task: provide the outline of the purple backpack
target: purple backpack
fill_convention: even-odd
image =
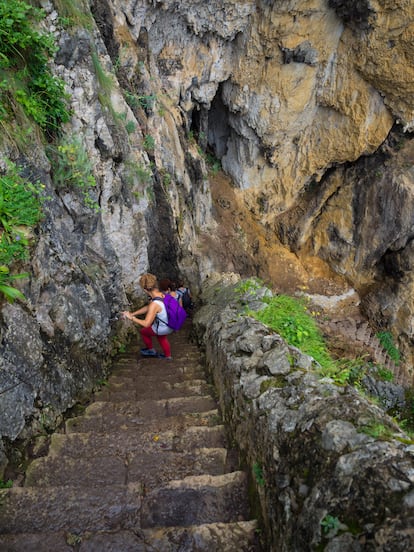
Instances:
[[[168,319],[167,325],[174,331],[180,330],[186,319],[187,315],[185,310],[179,303],[175,298],[168,294],[166,294],[164,299],[157,297],[153,299],[163,301],[166,308]]]

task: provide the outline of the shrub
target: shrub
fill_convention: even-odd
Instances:
[[[400,358],[400,353],[393,343],[393,338],[390,332],[385,331],[377,333],[377,338],[378,338],[382,346],[388,354],[391,359],[398,365]]]
[[[274,297],[265,299],[267,306],[263,309],[252,314],[259,320],[277,332],[290,344],[300,349],[305,353],[311,356],[324,368],[332,370],[335,364],[329,353],[324,341],[321,333],[314,320],[306,311],[306,307],[302,301],[285,295],[279,295]]]
[[[56,133],[61,123],[69,121],[69,114],[66,107],[66,98],[64,90],[64,82],[52,74],[48,62],[55,52],[54,37],[50,34],[41,33],[35,29],[35,23],[43,18],[43,12],[21,0],[9,0],[0,3],[0,120],[5,121],[19,114],[17,104],[21,106],[25,114],[37,124],[42,130],[52,134]]]
[[[12,275],[10,271],[12,265],[18,261],[22,261],[28,258],[30,229],[38,223],[42,214],[41,207],[42,199],[40,194],[41,190],[41,185],[36,186],[27,180],[21,177],[15,164],[8,162],[6,173],[0,176],[0,291],[10,302],[17,298],[24,299],[23,294],[10,285],[14,279],[27,277],[26,273]]]
[[[57,147],[49,147],[47,152],[52,166],[54,184],[59,188],[76,189],[80,190],[82,195],[85,206],[97,211],[99,210],[99,205],[90,195],[91,189],[96,186],[96,182],[92,172],[92,166],[90,162],[86,151],[79,139],[75,138],[67,138],[60,143]]]

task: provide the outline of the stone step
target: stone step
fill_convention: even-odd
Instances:
[[[106,432],[116,428],[125,429],[129,427],[136,427],[151,421],[156,420],[160,421],[164,418],[175,417],[181,415],[205,412],[215,409],[216,403],[214,399],[209,395],[202,396],[174,397],[169,399],[113,402],[97,401],[88,405],[83,414],[77,418],[82,426],[82,420],[92,422],[92,425],[88,431],[92,429],[99,432]],[[75,431],[85,431],[84,429],[80,430],[76,430],[76,425],[75,418],[72,418],[66,422],[67,433],[70,427],[75,428]]]
[[[144,538],[151,546],[150,550],[157,552],[173,551],[188,552],[252,552],[258,549],[257,523],[254,519],[250,521],[242,521],[230,523],[216,523],[185,527],[174,527],[151,529],[147,529],[143,531]]]
[[[129,365],[123,364],[118,364],[112,369],[111,377],[121,376],[136,379],[146,377],[168,381],[175,377],[177,378],[177,381],[183,381],[186,379],[205,379],[205,371],[204,367],[200,362],[180,363],[173,361],[159,360],[130,363]]]
[[[105,485],[88,488],[66,486],[62,487],[50,487],[46,489],[38,487],[14,487],[10,489],[0,490],[1,515],[0,520],[0,535],[7,533],[31,533],[64,531],[77,534],[87,531],[109,531],[120,528],[138,530],[140,525],[140,511],[142,504],[142,486],[138,483],[126,485]]]
[[[171,527],[159,529],[147,529],[137,534],[132,531],[122,530],[111,532],[86,533],[77,535],[63,532],[51,533],[28,533],[16,535],[0,535],[0,549],[4,552],[73,552],[74,548],[80,552],[210,552],[251,552],[257,549],[257,521],[242,521],[227,524],[223,523],[204,524],[196,526],[184,527]]]
[[[166,360],[162,358],[142,356],[139,351],[128,354],[117,358],[116,362],[116,366],[129,367],[139,366],[142,367],[151,365],[152,366],[161,366],[171,364],[181,366],[194,364],[195,365],[200,364],[202,356],[199,350],[195,347],[184,351],[175,351],[171,348],[172,359],[166,361]],[[161,349],[154,347],[158,353],[162,353]]]
[[[137,381],[126,378],[119,378],[115,381],[111,378],[106,386],[100,391],[94,394],[94,400],[99,401],[122,402],[135,400],[137,401],[145,397],[145,399],[168,398],[174,398],[188,396],[212,394],[212,387],[202,379],[194,379],[182,382],[173,382],[154,380],[150,382],[144,378]]]
[[[185,370],[180,368],[172,369],[165,369],[158,373],[148,370],[140,370],[133,368],[124,368],[115,370],[107,382],[113,381],[114,383],[135,382],[139,383],[141,382],[148,381],[150,385],[157,381],[172,382],[185,382],[185,381],[201,379],[205,380],[206,378],[203,368],[198,367],[187,367]]]
[[[38,533],[0,534],[0,550],[3,552],[72,552],[75,550],[67,543],[74,542],[79,539],[74,535],[72,536],[64,531],[53,533],[42,532]]]
[[[206,523],[214,523],[218,522],[227,523],[246,520],[250,518],[246,500],[247,494],[247,475],[243,472],[238,471],[216,476],[205,475],[188,477],[181,480],[175,480],[162,487],[155,489],[144,497],[141,513],[141,520],[142,528],[200,525]]]
[[[216,401],[209,395],[195,396],[175,397],[157,400],[151,399],[146,399],[138,401],[128,401],[112,403],[101,401],[96,401],[87,406],[84,413],[84,416],[119,415],[130,418],[141,417],[149,420],[155,418],[162,417],[175,416],[182,413],[199,412],[210,410],[216,407]]]
[[[178,432],[179,428],[184,428],[192,426],[206,426],[210,427],[221,423],[222,420],[218,410],[215,408],[208,411],[202,412],[192,412],[162,418],[146,419],[141,417],[127,418],[121,414],[106,415],[103,413],[100,415],[84,416],[75,417],[67,420],[65,424],[65,430],[67,434],[72,433],[83,433],[88,432],[103,433],[128,430],[139,430],[143,432],[150,432],[159,433],[168,430],[172,430]]]
[[[143,433],[131,430],[122,430],[110,433],[80,433],[60,434],[56,433],[52,435],[48,454],[55,455],[62,455],[73,458],[103,456],[103,450],[108,455],[125,455],[132,452],[140,452],[144,450],[148,452],[170,451],[179,452],[188,451],[198,448],[221,448],[227,445],[225,429],[223,425],[217,425],[212,427],[204,426],[192,426],[185,428],[178,428],[178,431],[150,432]]]
[[[111,484],[120,485],[133,482],[139,482],[146,490],[152,489],[169,481],[202,474],[219,475],[226,472],[227,450],[224,448],[203,448],[188,452],[176,452],[159,450],[150,452],[144,450],[117,456],[104,455],[92,457],[73,458],[62,455],[50,455],[34,460],[29,466],[26,472],[25,487],[54,487],[68,485],[81,488],[101,486]]]

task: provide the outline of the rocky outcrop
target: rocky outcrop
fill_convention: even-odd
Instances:
[[[200,259],[199,266],[203,274],[223,265],[238,249],[241,240],[245,254],[240,254],[232,269],[244,273],[256,272],[278,285],[273,266],[278,262],[278,254],[267,245],[278,238],[307,263],[309,255],[320,257],[362,294],[364,308],[378,329],[390,328],[405,354],[407,366],[412,366],[412,330],[406,305],[412,302],[413,286],[409,268],[412,217],[410,133],[412,122],[414,56],[412,50],[413,6],[403,1],[391,6],[375,2],[239,2],[235,1],[191,2],[184,7],[172,1],[119,3],[115,0],[96,8],[107,47],[117,45],[117,54],[129,83],[135,82],[142,63],[151,73],[151,82],[140,83],[137,88],[158,95],[165,92],[176,123],[197,139],[200,147],[215,155],[234,182],[235,203],[246,206],[247,224],[235,223],[229,245],[220,242],[221,231],[207,232],[210,259]],[[150,117],[151,131],[165,144],[165,122]],[[156,154],[157,165],[165,164],[177,175],[165,147]],[[248,228],[257,224],[256,237],[247,236]],[[190,243],[183,235],[179,242],[186,247]],[[135,41],[142,52],[137,55]],[[392,296],[391,307],[386,302]]]
[[[292,552],[317,549],[332,550],[352,550],[401,551],[411,549],[414,544],[411,528],[414,520],[412,475],[414,466],[413,443],[382,410],[350,386],[340,386],[328,378],[319,377],[313,359],[303,354],[253,318],[241,313],[247,309],[257,310],[268,290],[262,288],[243,292],[238,277],[234,275],[213,275],[203,289],[204,306],[197,312],[194,322],[197,334],[205,346],[207,363],[217,389],[221,410],[235,440],[245,456],[255,478],[259,502],[269,541],[269,550]]]

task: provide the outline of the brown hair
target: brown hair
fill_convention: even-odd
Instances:
[[[142,275],[139,279],[139,285],[144,289],[150,291],[154,289],[158,289],[158,282],[156,276],[152,274],[148,273]]]
[[[159,287],[160,291],[165,292],[171,289],[171,281],[167,278],[162,278],[159,282]]]

